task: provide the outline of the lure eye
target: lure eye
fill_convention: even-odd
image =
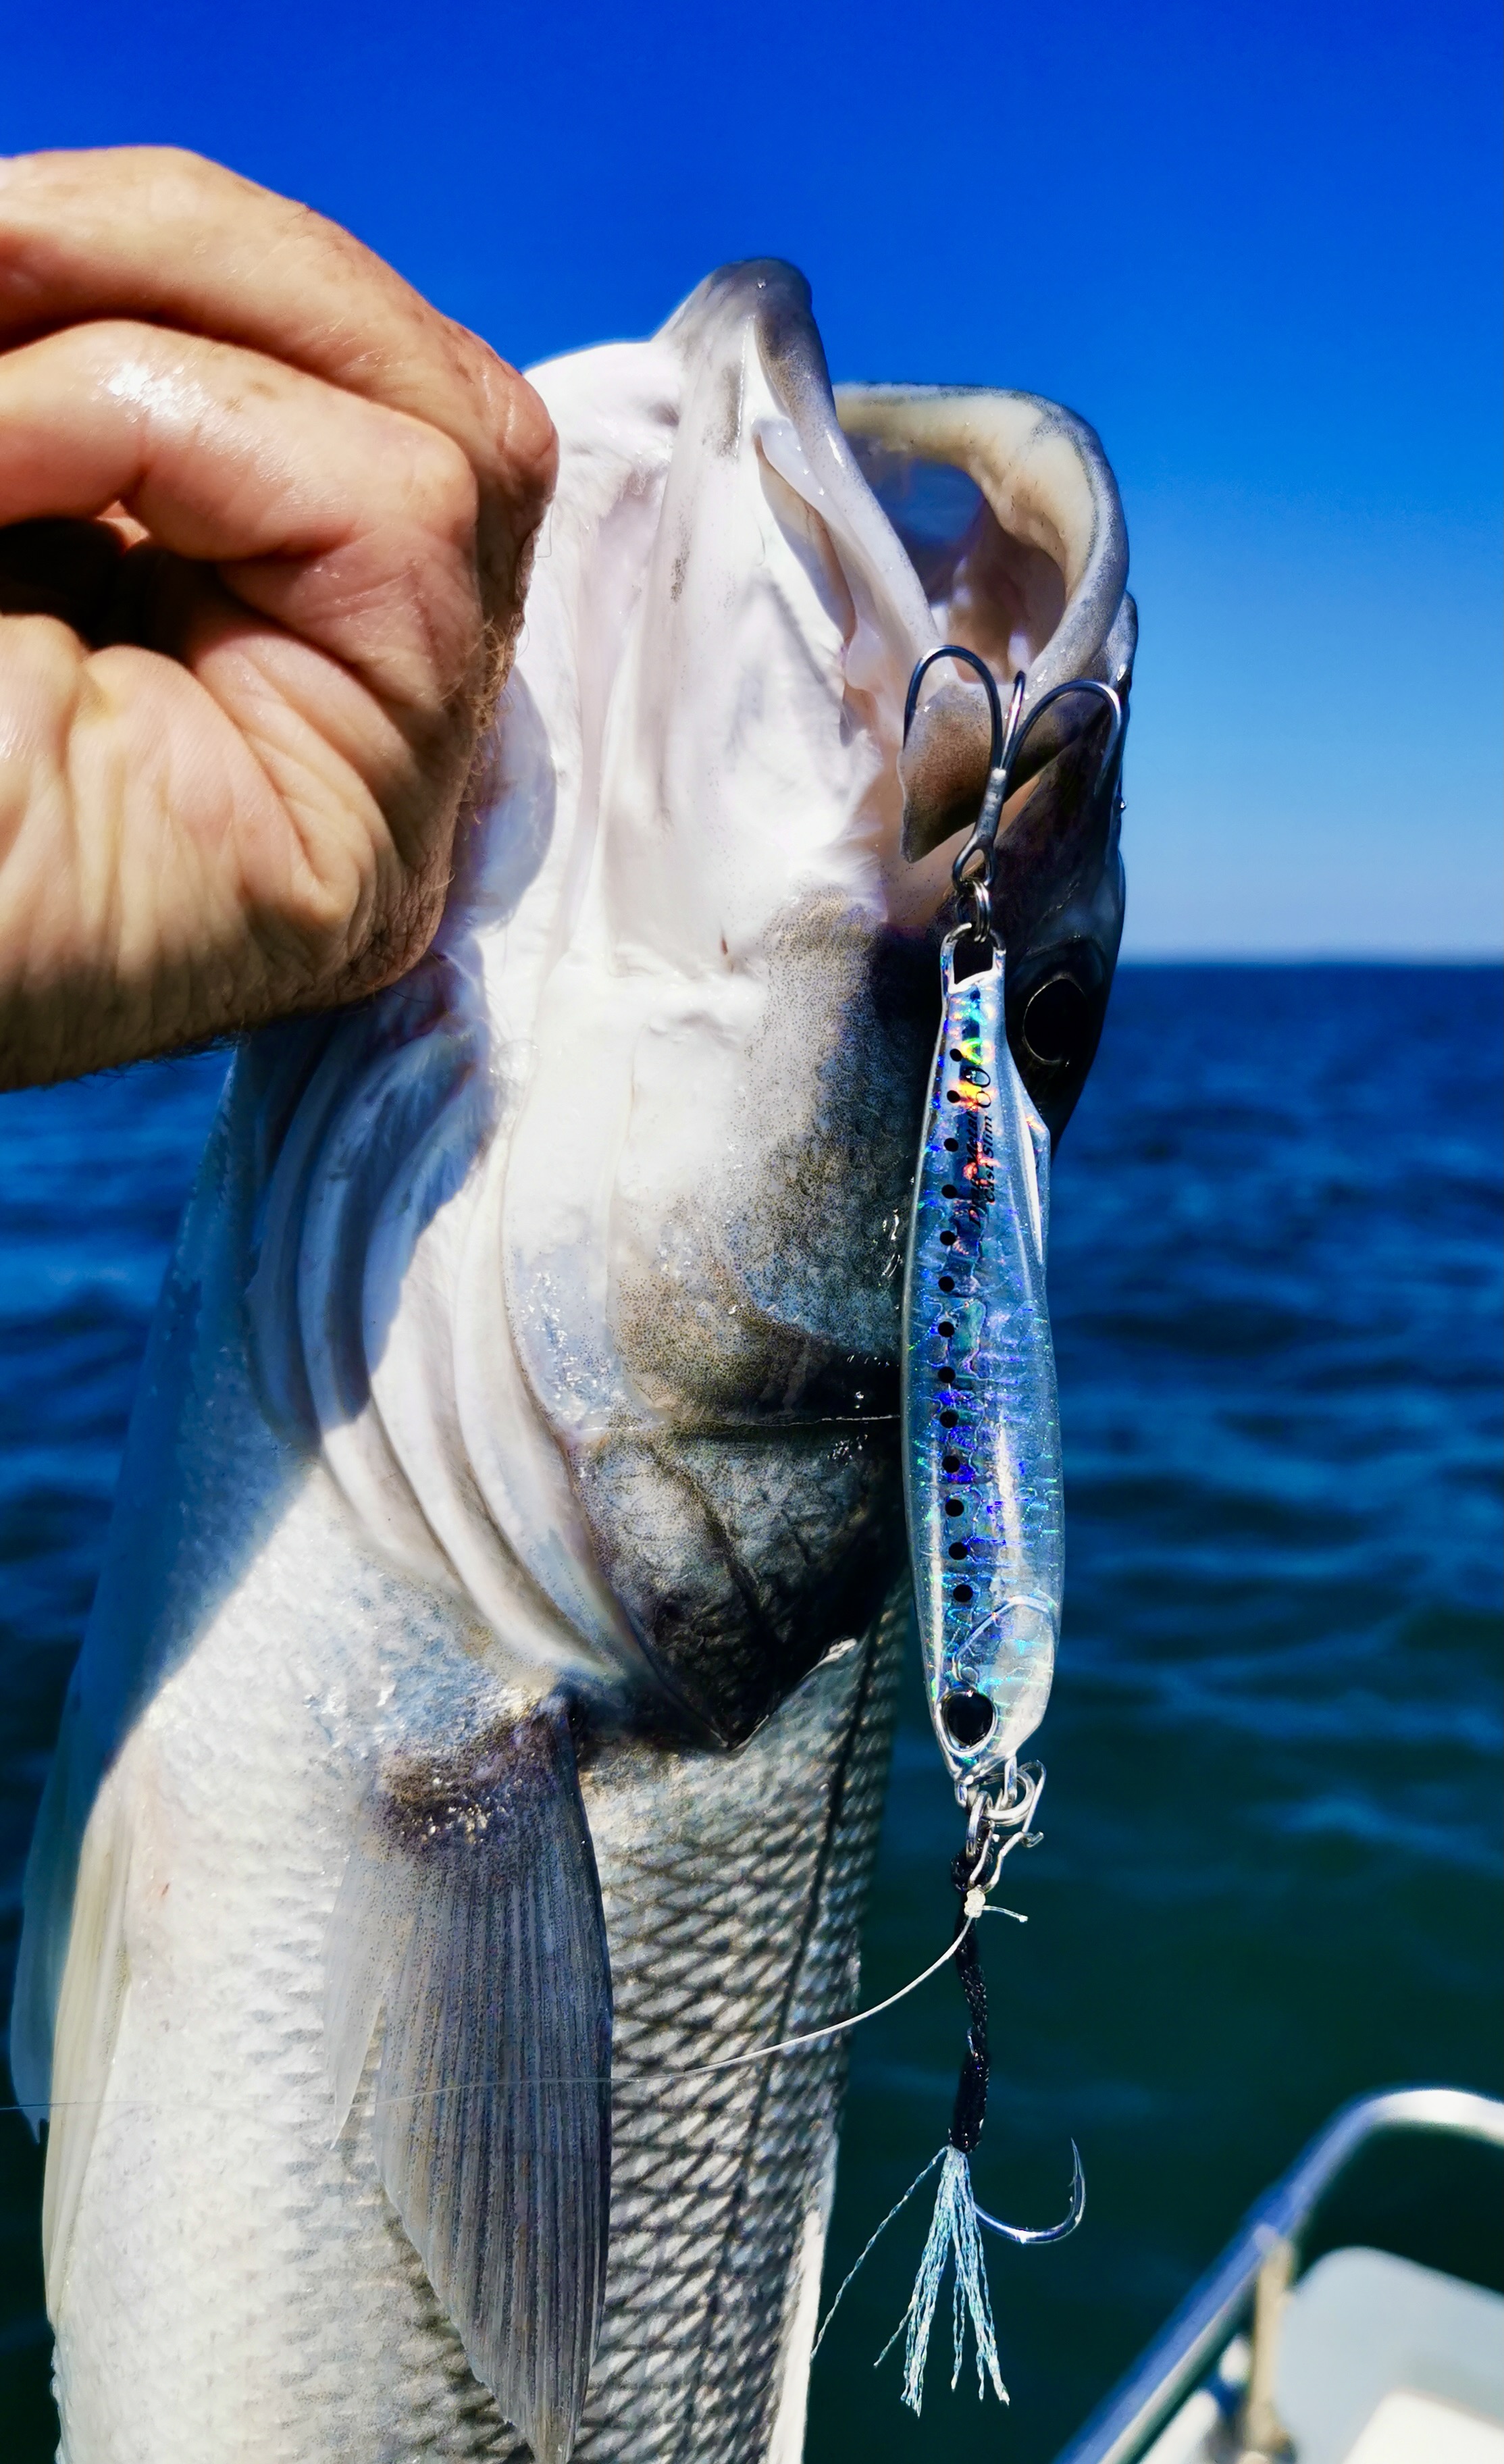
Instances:
[[[953,1152],[958,1152],[958,1140],[951,1138],[947,1138],[944,1142],[945,1151]]]
[[[954,1185],[948,1183],[943,1186],[942,1196],[948,1199],[957,1199],[961,1193]]]
[[[938,1324],[937,1332],[940,1337],[948,1339],[953,1337],[955,1331],[953,1323],[948,1320],[943,1320]]]
[[[958,1421],[958,1414],[952,1410],[945,1410],[940,1416],[941,1424],[948,1429],[956,1426]]]
[[[955,1474],[961,1467],[961,1458],[954,1454],[947,1454],[943,1460],[943,1467],[948,1474]]]
[[[941,1232],[940,1239],[943,1245],[954,1245],[957,1236],[952,1229],[947,1228]]]
[[[940,1289],[947,1292],[954,1291],[954,1277],[948,1275],[942,1275],[938,1280]]]
[[[961,1583],[956,1585],[953,1595],[954,1601],[962,1606],[970,1604],[974,1595],[973,1589],[969,1583]]]
[[[960,1499],[952,1498],[946,1501],[946,1511],[948,1515],[959,1516],[964,1510],[964,1504]]]
[[[991,1732],[995,1721],[994,1707],[987,1697],[969,1687],[950,1690],[942,1698],[940,1708],[942,1722],[952,1743],[965,1750],[981,1746]]]
[[[968,1554],[968,1544],[962,1540],[949,1545],[948,1553],[951,1559],[958,1560],[964,1559]]]

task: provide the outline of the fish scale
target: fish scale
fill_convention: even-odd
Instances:
[[[780,2283],[816,2209],[822,2241],[826,2158],[845,2068],[839,2045],[699,2079],[671,2076],[708,2058],[815,2027],[849,2010],[856,1983],[861,1916],[885,1779],[898,1657],[907,1626],[906,1601],[888,1611],[862,1650],[824,1665],[736,1758],[648,1756],[635,1745],[585,1775],[600,1866],[617,1995],[614,2188],[605,2321],[578,2454],[656,2464],[727,2464],[761,2451],[790,2366],[789,2322],[801,2288],[797,2276],[774,2305],[755,2297],[771,2278]]]

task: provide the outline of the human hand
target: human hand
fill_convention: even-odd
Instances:
[[[549,416],[529,384],[336,225],[184,152],[128,149],[0,162],[0,1085],[46,1082],[369,992],[404,971],[425,948],[443,907],[454,826],[484,720],[511,654],[533,535],[553,483],[556,449]]]

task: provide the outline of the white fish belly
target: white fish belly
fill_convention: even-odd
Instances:
[[[323,1937],[348,1847],[352,1804],[383,1691],[402,1662],[444,1640],[433,1604],[372,1569],[327,1484],[316,1474],[131,1735],[92,1815],[90,1839],[125,1862],[119,2023],[66,2249],[54,2254],[57,2387],[67,2464],[297,2464],[506,2451],[467,2431],[455,2381],[480,2395],[377,2179],[368,2143],[357,2128],[336,2147],[322,2026]],[[90,2120],[57,2114],[54,2130]]]

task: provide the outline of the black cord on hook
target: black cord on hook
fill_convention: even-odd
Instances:
[[[966,1999],[969,2014],[968,2045],[960,2072],[948,2135],[950,2146],[969,2157],[977,2147],[984,2124],[990,2074],[987,1989],[978,1948],[976,1925],[968,1924],[965,1903],[972,1884],[976,1860],[962,1850],[952,1863],[951,1878],[960,1899],[955,1921],[956,1935],[965,1934],[952,1962]]]

